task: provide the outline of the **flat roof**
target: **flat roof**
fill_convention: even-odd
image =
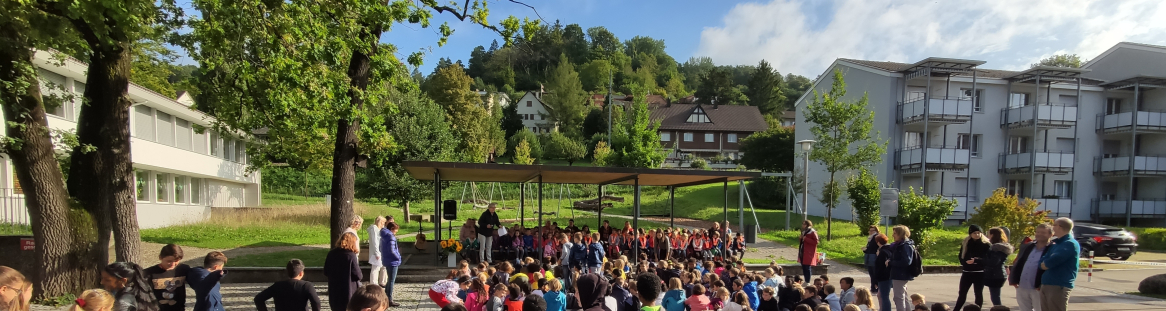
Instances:
[[[929,67],[934,69],[961,70],[969,70],[987,62],[984,61],[949,58],[933,57],[929,57],[916,63],[914,63],[902,71],[906,72],[913,71],[926,67]]]
[[[1132,88],[1136,86],[1144,88],[1161,88],[1166,87],[1166,77],[1165,77],[1139,75],[1132,77],[1102,84],[1101,86],[1107,89],[1117,89]]]
[[[462,181],[519,183],[535,181],[541,175],[543,183],[580,184],[608,184],[631,185],[638,176],[640,186],[671,186],[680,187],[722,182],[744,180],[761,177],[761,172],[696,170],[682,169],[661,169],[543,165],[495,164],[485,163],[440,162],[422,161],[406,161],[401,164],[411,176],[419,180],[433,181],[435,172],[440,173],[441,181]]]
[[[1077,78],[1081,74],[1092,70],[1087,69],[1047,66],[1038,66],[1017,73],[1011,76],[1005,77],[1005,79],[1014,81],[1030,79],[1039,75],[1043,78]]]

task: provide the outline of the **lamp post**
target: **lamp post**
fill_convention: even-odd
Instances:
[[[799,145],[804,153],[803,172],[803,217],[803,223],[808,217],[808,175],[809,155],[813,144],[817,141],[811,140],[803,140],[798,142]]]

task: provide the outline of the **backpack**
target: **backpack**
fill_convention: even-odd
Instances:
[[[918,251],[917,247],[912,247],[913,254],[912,255],[912,262],[910,266],[910,270],[908,271],[912,277],[916,277],[920,276],[923,272],[922,271],[922,259],[920,254]]]

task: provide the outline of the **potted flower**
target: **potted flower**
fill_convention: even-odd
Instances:
[[[446,258],[448,262],[448,267],[456,267],[456,253],[460,252],[463,248],[462,243],[455,238],[450,238],[450,239],[441,241],[439,245],[441,249],[442,256]]]

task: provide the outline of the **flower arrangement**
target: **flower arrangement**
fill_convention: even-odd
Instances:
[[[464,248],[461,242],[454,238],[452,238],[447,240],[443,240],[438,243],[441,248],[442,253],[446,255],[455,253],[459,252]]]

